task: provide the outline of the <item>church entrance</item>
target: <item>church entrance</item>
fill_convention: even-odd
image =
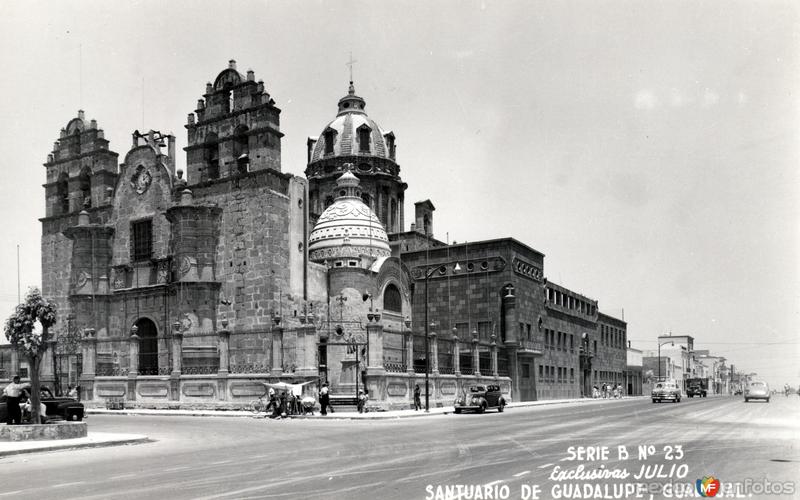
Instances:
[[[147,318],[141,318],[133,325],[138,328],[137,335],[140,339],[139,344],[139,362],[138,373],[144,375],[158,375],[158,349],[157,328],[153,321]]]

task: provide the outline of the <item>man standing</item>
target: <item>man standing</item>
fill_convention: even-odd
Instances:
[[[12,382],[5,387],[4,393],[7,397],[8,423],[10,425],[20,425],[22,417],[20,406],[20,398],[24,389],[28,388],[31,385],[27,383],[21,385],[19,376],[14,376]]]
[[[414,394],[413,392],[415,411],[422,409],[421,408],[420,389],[419,384],[416,384],[414,390]]]
[[[327,414],[327,408],[329,405],[329,392],[327,383],[323,383],[323,384],[320,390],[320,398],[321,414],[326,417]]]

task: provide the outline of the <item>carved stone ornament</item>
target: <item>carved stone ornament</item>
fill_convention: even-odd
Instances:
[[[152,181],[152,176],[149,171],[143,165],[139,165],[130,180],[131,185],[134,190],[140,195],[146,192],[150,185]]]
[[[184,256],[181,260],[180,262],[179,271],[181,277],[185,276],[191,269],[192,262],[190,258],[188,256]]]
[[[90,275],[84,271],[81,271],[76,278],[76,282],[75,285],[77,289],[79,289],[83,287],[87,282],[90,277]]]

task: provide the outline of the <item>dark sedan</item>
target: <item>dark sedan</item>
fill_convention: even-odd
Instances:
[[[465,393],[458,397],[454,403],[455,413],[460,413],[465,410],[473,410],[482,413],[489,409],[496,409],[502,413],[507,402],[500,391],[500,387],[496,385],[489,385],[487,386],[473,386],[469,388],[469,392]]]
[[[46,419],[49,421],[63,420],[72,421],[82,421],[84,417],[84,405],[80,402],[74,399],[65,397],[55,397],[47,386],[40,388],[40,399],[47,409]],[[6,395],[0,396],[0,423],[7,423],[8,419],[6,400]]]

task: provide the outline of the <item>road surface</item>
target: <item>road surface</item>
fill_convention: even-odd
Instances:
[[[743,498],[800,498],[800,397],[775,396],[770,403],[744,403],[740,397],[713,397],[655,404],[644,398],[507,409],[504,413],[445,415],[393,420],[272,420],[228,417],[90,416],[90,431],[146,434],[154,441],[137,445],[41,453],[0,458],[0,498],[43,498],[232,499],[253,498],[379,499],[510,498],[674,498],[707,475],[719,479],[722,488]],[[779,497],[763,494],[764,487],[783,492]]]

